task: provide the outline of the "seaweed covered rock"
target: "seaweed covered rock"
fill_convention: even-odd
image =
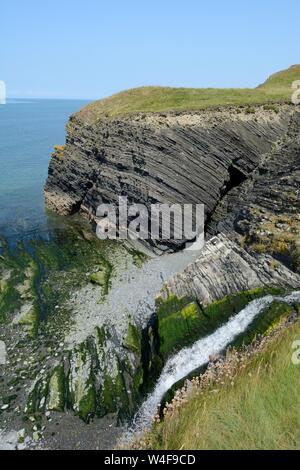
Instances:
[[[197,339],[200,333],[203,316],[200,308],[197,302],[184,298],[180,299],[171,295],[164,301],[158,302],[157,316],[158,320],[159,352],[164,362],[171,353],[187,344],[190,344]]]
[[[240,312],[247,304],[253,300],[268,294],[275,295],[279,295],[285,291],[281,288],[270,287],[258,288],[229,295],[220,300],[207,305],[200,304],[196,299],[185,297],[177,297],[173,294],[167,293],[164,287],[164,297],[157,298],[157,309],[156,313],[157,323],[156,333],[158,336],[157,341],[158,347],[156,352],[161,358],[163,364],[169,356],[177,352],[185,346],[189,346],[198,340],[210,334],[227,321],[231,316]]]
[[[109,285],[112,268],[110,264],[104,259],[103,259],[101,264],[96,265],[95,269],[94,267],[94,271],[90,276],[90,282],[94,284],[99,285],[102,289],[103,296],[107,294],[109,289]]]
[[[29,338],[33,339],[37,337],[39,322],[39,312],[40,310],[36,282],[39,276],[39,267],[37,263],[25,249],[21,244],[17,248],[16,253],[12,254],[8,248],[7,244],[4,240],[0,240],[0,324],[5,322],[11,320],[14,325],[20,325],[27,334]]]
[[[48,395],[47,399],[46,408],[50,411],[64,411],[65,403],[66,399],[65,380],[65,375],[63,366],[60,365],[55,368],[50,378],[48,388]]]
[[[60,363],[55,365],[51,371],[35,382],[29,395],[26,411],[30,413],[47,411],[63,411],[68,408],[72,409],[80,418],[87,422],[94,416],[103,416],[109,413],[116,413],[121,420],[132,413],[139,399],[139,391],[142,384],[143,375],[141,359],[141,346],[140,337],[137,329],[131,324],[123,347],[112,334],[103,328],[96,328],[93,334],[84,341],[65,354]]]
[[[89,416],[95,414],[96,410],[96,393],[95,389],[92,365],[92,356],[87,342],[76,346],[72,352],[70,359],[70,368],[68,385],[69,391],[69,399],[73,409],[82,419],[87,420]]]

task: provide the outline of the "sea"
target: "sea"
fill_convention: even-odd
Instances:
[[[70,116],[89,102],[81,100],[19,99],[9,99],[5,105],[0,105],[0,236],[5,237],[12,245],[22,240],[26,240],[38,238],[49,238],[53,228],[64,227],[64,218],[55,215],[46,210],[44,202],[43,189],[47,176],[48,166],[54,146],[65,142],[65,126]]]

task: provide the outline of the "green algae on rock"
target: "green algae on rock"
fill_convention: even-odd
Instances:
[[[136,327],[131,323],[129,323],[128,328],[127,335],[124,341],[123,346],[128,349],[132,350],[133,352],[140,353],[141,351],[141,341],[140,336]]]
[[[123,347],[106,329],[97,327],[92,335],[83,342],[77,345],[62,358],[60,365],[55,367],[41,379],[37,380],[29,396],[27,407],[27,411],[32,413],[50,410],[62,411],[66,408],[72,409],[81,419],[87,422],[94,416],[103,416],[110,413],[117,413],[120,419],[130,416],[134,409],[139,398],[139,390],[142,380],[141,350]]]
[[[267,288],[259,288],[230,295],[205,307],[200,305],[197,301],[187,297],[179,298],[174,295],[169,293],[167,299],[157,298],[157,312],[159,352],[164,361],[172,354],[183,347],[191,345],[194,341],[211,333],[219,326],[227,321],[230,317],[243,309],[250,301],[268,294],[278,295],[284,292],[282,288],[271,287]]]
[[[26,414],[33,415],[38,412],[43,412],[45,408],[46,396],[47,398],[49,387],[49,381],[45,377],[41,377],[34,382],[28,395],[26,405],[24,411]]]
[[[157,313],[158,321],[158,332],[160,345],[159,352],[164,360],[177,349],[193,342],[200,335],[200,327],[202,320],[202,314],[201,310],[196,302],[185,298],[180,299],[172,295],[167,300],[160,303]]]
[[[39,308],[36,284],[39,274],[39,268],[36,262],[24,248],[20,243],[14,254],[10,252],[4,241],[2,247],[2,253],[0,261],[0,271],[2,279],[0,285],[0,323],[11,320],[11,316],[15,315],[13,322],[22,326],[30,338],[35,338],[38,332],[39,318]]]
[[[64,368],[61,366],[57,366],[54,370],[50,378],[48,388],[49,386],[48,393],[49,393],[47,399],[46,408],[50,411],[64,411],[66,398],[65,383],[65,379]]]
[[[19,320],[18,319],[18,324],[22,326],[30,338],[36,338],[38,332],[39,318],[39,311],[37,305],[31,304],[30,303],[27,311],[26,308],[26,304],[25,307],[25,311],[23,314],[21,309],[21,316]]]
[[[91,283],[99,285],[102,289],[102,293],[103,295],[107,295],[109,288],[110,278],[112,270],[112,266],[111,265],[108,261],[103,258],[102,262],[96,266],[96,271],[90,275],[90,281]]]
[[[96,394],[94,384],[92,364],[92,357],[87,341],[75,347],[72,353],[70,361],[69,386],[69,399],[75,412],[84,420],[88,420],[89,415],[94,414],[96,410]]]

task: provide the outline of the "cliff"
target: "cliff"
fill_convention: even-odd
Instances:
[[[99,306],[99,318],[92,308],[82,324],[94,325],[97,329],[71,349],[67,360],[59,364],[60,369],[52,371],[50,383],[56,383],[59,373],[68,383],[68,400],[61,407],[70,406],[87,421],[91,414],[102,415],[113,411],[125,416],[134,409],[135,404],[153,383],[169,355],[180,348],[213,331],[228,318],[245,307],[249,301],[271,292],[275,294],[300,287],[299,227],[300,114],[294,105],[283,102],[287,94],[286,73],[271,78],[254,93],[234,93],[235,106],[210,107],[198,105],[201,93],[181,90],[161,89],[145,89],[133,90],[90,105],[71,117],[67,127],[66,146],[57,146],[50,162],[45,194],[48,207],[63,214],[80,213],[94,223],[97,206],[101,203],[117,203],[119,195],[128,196],[129,202],[149,204],[158,203],[203,203],[206,211],[206,246],[192,262],[168,277],[161,292],[162,276],[158,273],[161,282],[155,310],[153,292],[147,301],[154,309],[147,309],[143,324],[128,325],[136,330],[136,343],[129,350],[115,334],[110,342],[111,331],[101,330],[100,348],[98,320],[103,317],[105,305]],[[35,410],[46,405],[45,393],[36,382],[28,404]],[[152,247],[157,252],[182,248],[182,243],[168,241]],[[269,317],[263,317],[262,333],[278,320],[278,311]],[[115,317],[124,318],[124,305],[112,303]],[[79,307],[88,312],[91,304],[84,298]],[[107,391],[117,397],[115,403],[106,402]],[[105,380],[112,375],[111,364],[116,373],[113,384]],[[151,98],[158,96],[166,98],[158,105]],[[105,326],[111,328],[111,314]],[[136,309],[132,308],[132,315],[138,317]],[[128,401],[125,388],[133,399]],[[128,301],[129,293],[123,296]]]
[[[201,203],[205,205],[207,221],[212,233],[216,233],[216,225],[224,216],[224,200],[228,203],[227,193],[235,187],[245,187],[241,183],[252,181],[256,170],[262,167],[265,160],[270,161],[276,145],[286,138],[293,138],[299,130],[299,119],[295,119],[297,108],[290,104],[291,94],[291,83],[299,77],[300,65],[295,65],[270,77],[265,83],[254,89],[198,89],[147,87],[129,90],[90,104],[71,117],[67,127],[66,146],[57,146],[50,162],[45,194],[48,207],[64,214],[83,213],[93,220],[98,205],[103,202],[117,202],[119,195],[126,195],[130,202],[149,204],[165,202],[172,203]],[[272,173],[276,180],[279,160],[274,159],[272,165],[278,166]],[[284,171],[289,172],[289,160]]]
[[[49,174],[45,189],[47,206],[63,214],[71,214],[79,211],[93,218],[98,205],[103,202],[117,202],[118,195],[126,195],[130,202],[149,204],[158,202],[197,203],[205,204],[207,218],[211,216],[223,196],[234,186],[238,185],[258,167],[264,157],[287,132],[293,111],[292,106],[282,106],[279,112],[258,107],[254,113],[232,109],[163,115],[141,114],[120,119],[105,119],[93,124],[82,122],[80,113],[72,117],[68,125],[68,134],[65,148],[54,153],[49,166]]]

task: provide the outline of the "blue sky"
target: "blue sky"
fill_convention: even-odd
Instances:
[[[50,0],[11,0],[0,3],[0,80],[6,81],[8,96],[23,97],[100,98],[121,90],[142,85],[156,85],[198,87],[251,87],[261,83],[271,73],[300,62],[300,0],[238,0],[197,0],[122,0]]]

